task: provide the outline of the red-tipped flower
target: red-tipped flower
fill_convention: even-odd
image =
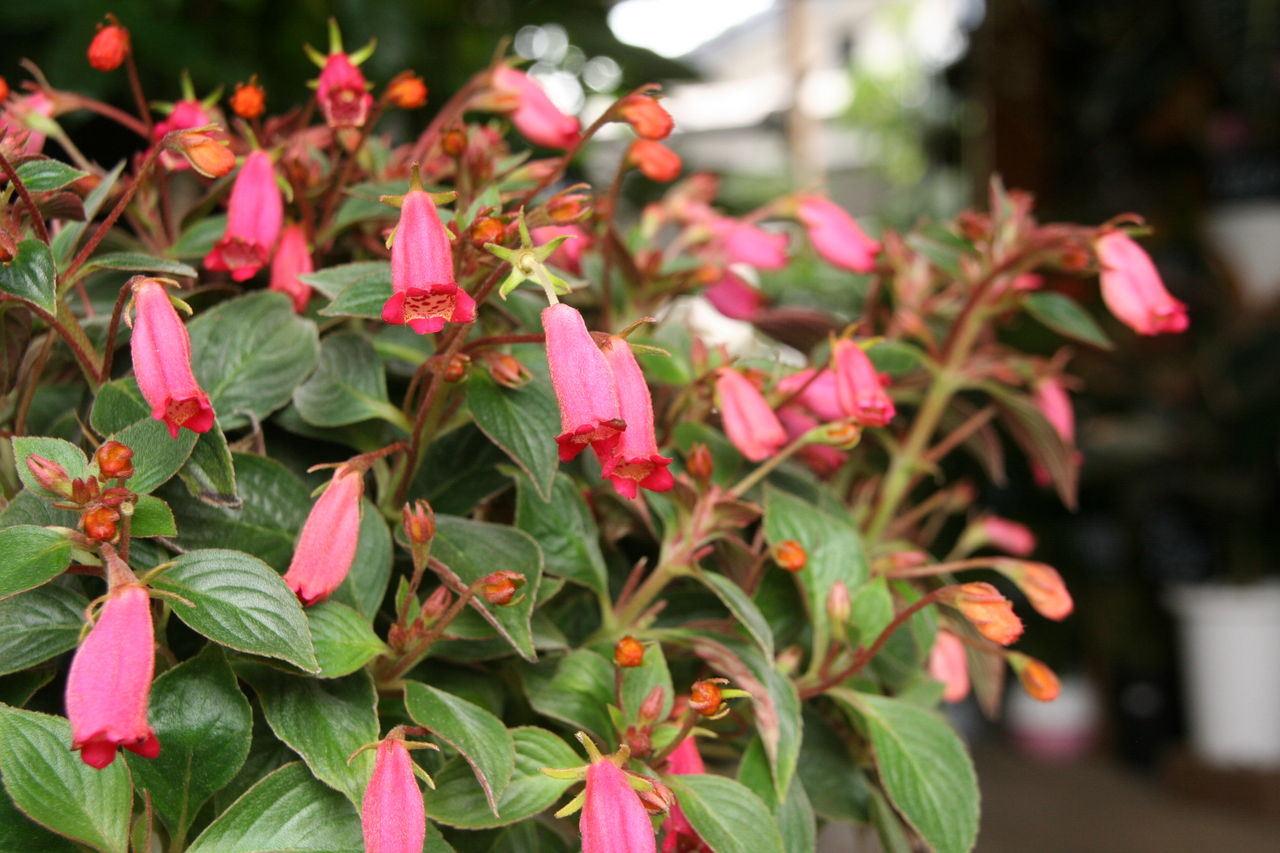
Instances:
[[[305,232],[300,225],[291,224],[282,231],[278,247],[272,259],[269,289],[284,293],[290,298],[297,313],[303,313],[311,295],[312,288],[298,277],[314,271],[314,264],[307,244]]]
[[[363,471],[354,466],[343,464],[336,468],[329,485],[313,506],[303,526],[300,538],[284,580],[306,607],[325,599],[343,582],[351,567],[357,547],[362,507]]]
[[[382,315],[384,322],[396,325],[407,324],[417,334],[433,333],[441,330],[446,322],[465,323],[475,320],[476,305],[472,297],[456,284],[448,235],[440,220],[430,195],[422,189],[411,189],[403,198],[400,219],[392,243],[392,280],[393,294],[384,305]]]
[[[582,841],[582,853],[656,853],[655,835],[648,814],[638,795],[629,783],[624,772],[607,757],[592,762],[587,769],[584,801],[579,824]]]
[[[207,397],[192,373],[190,343],[188,333],[169,298],[162,280],[137,276],[132,283],[135,312],[131,342],[133,369],[142,395],[151,407],[153,419],[165,421],[172,437],[176,439],[179,428],[185,427],[197,433],[207,432],[214,423],[214,412]]]
[[[571,461],[589,444],[603,465],[612,457],[627,423],[622,419],[616,384],[608,362],[591,336],[580,313],[566,304],[556,303],[543,310],[541,317],[545,334],[550,375],[561,413],[562,433],[556,437],[561,461]]]
[[[373,772],[363,797],[361,820],[366,853],[422,853],[425,836],[425,812],[423,798],[416,781],[409,752],[402,739],[393,733],[378,744]]]
[[[1014,642],[1023,632],[1023,624],[1013,611],[1011,602],[1004,598],[993,585],[983,582],[974,582],[943,588],[940,599],[958,610],[988,640],[1006,646]]]
[[[674,180],[681,174],[682,164],[679,155],[659,142],[641,138],[633,141],[627,153],[627,161],[639,169],[644,175],[652,180],[666,183]]]
[[[523,137],[544,147],[567,149],[578,141],[580,134],[580,124],[577,118],[562,113],[551,101],[538,83],[522,71],[503,66],[494,71],[493,80],[495,87],[516,96],[517,106],[510,118]]]
[[[665,834],[662,849],[663,853],[676,853],[680,851],[704,849],[702,841],[681,809],[677,801],[671,808],[669,815],[664,825]],[[705,767],[697,748],[695,739],[689,735],[668,756],[667,775],[696,775],[705,773]]]
[[[1110,231],[1098,238],[1095,246],[1101,269],[1101,289],[1104,302],[1115,317],[1138,333],[1146,335],[1184,332],[1189,326],[1185,304],[1173,297],[1166,289],[1155,266],[1145,251],[1122,231]]]
[[[125,60],[130,49],[130,38],[128,30],[120,24],[113,15],[107,15],[110,23],[105,26],[99,23],[97,32],[87,50],[89,64],[98,71],[107,72],[117,69]]]
[[[204,266],[209,270],[230,272],[233,280],[240,282],[249,279],[270,260],[282,227],[283,217],[283,200],[275,179],[273,164],[269,155],[262,151],[254,151],[247,156],[233,186],[229,200],[227,225],[223,236],[204,260]]]
[[[885,392],[879,376],[865,351],[851,340],[842,339],[836,342],[833,352],[837,399],[845,415],[864,425],[878,427],[886,425],[896,414],[894,403]]]
[[[366,78],[345,52],[329,53],[317,80],[316,99],[328,126],[334,128],[363,127],[374,100],[367,90]]]
[[[670,135],[674,127],[674,120],[657,99],[647,95],[636,93],[626,96],[621,102],[620,113],[624,120],[629,123],[638,136],[651,140],[661,140]]]
[[[855,272],[866,273],[874,269],[876,256],[881,248],[880,244],[866,234],[846,211],[829,200],[820,196],[811,195],[801,198],[797,214],[818,254],[831,265]]]
[[[731,442],[747,459],[758,462],[770,457],[787,442],[785,430],[768,403],[752,383],[741,374],[730,368],[721,368],[716,373],[716,389],[725,430]]]
[[[603,353],[615,380],[621,416],[627,425],[612,457],[603,464],[603,475],[612,481],[616,492],[628,498],[636,498],[639,487],[659,492],[670,490],[674,484],[674,479],[668,468],[672,460],[659,454],[655,436],[651,396],[640,367],[626,339],[614,336],[605,343]]]

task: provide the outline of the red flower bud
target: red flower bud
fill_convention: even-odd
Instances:
[[[1060,574],[1051,566],[1045,563],[1007,559],[994,562],[994,567],[1017,585],[1037,611],[1046,617],[1058,621],[1066,618],[1073,610],[1073,601]]]
[[[298,543],[284,580],[297,595],[305,607],[326,599],[342,583],[349,571],[355,556],[361,520],[364,471],[344,463],[336,468],[328,486],[316,501],[304,523]]]
[[[465,152],[467,145],[467,140],[466,135],[462,130],[456,129],[452,129],[444,134],[441,141],[442,150],[448,155],[454,157],[459,157]]]
[[[128,30],[119,24],[113,15],[108,15],[109,25],[98,24],[98,30],[87,50],[89,64],[96,70],[107,72],[117,69],[124,61],[130,49],[130,39]]]
[[[69,498],[73,496],[73,485],[65,468],[58,463],[35,454],[29,454],[26,459],[27,468],[35,479],[44,489]]]
[[[658,720],[661,715],[665,701],[665,688],[660,685],[655,685],[646,696],[639,709],[638,716],[642,722],[653,722]]]
[[[389,83],[385,94],[389,103],[401,109],[416,109],[424,106],[427,100],[428,89],[423,80],[415,75],[410,71],[403,71]]]
[[[71,501],[82,506],[99,497],[99,481],[95,478],[82,479],[77,478],[71,482]]]
[[[619,667],[630,668],[642,666],[645,652],[643,644],[633,636],[627,635],[622,638],[616,643],[614,651],[614,661]]]
[[[10,89],[9,85],[4,77],[0,76],[0,103],[3,103],[8,97],[10,93]]]
[[[843,625],[849,620],[851,613],[851,601],[850,594],[847,584],[843,581],[836,581],[829,589],[825,607],[829,618],[838,625]]]
[[[621,101],[620,112],[624,120],[628,122],[640,137],[650,140],[660,140],[670,135],[674,126],[674,121],[670,114],[662,107],[658,100],[650,96],[637,93],[626,97]]]
[[[688,706],[702,716],[713,716],[721,709],[723,702],[719,683],[728,683],[725,679],[698,680],[691,687],[689,697]]]
[[[200,387],[192,371],[189,335],[168,296],[164,280],[137,276],[132,281],[135,309],[131,346],[134,372],[143,397],[151,407],[153,419],[165,421],[172,438],[176,438],[180,428],[185,427],[197,433],[207,432],[213,425],[215,416],[206,394]]]
[[[454,383],[460,381],[465,375],[466,369],[470,361],[470,357],[464,353],[460,353],[453,356],[445,369],[444,378],[446,382]]]
[[[1060,682],[1053,670],[1041,661],[1020,653],[1011,653],[1008,657],[1009,662],[1015,671],[1025,691],[1033,698],[1043,702],[1050,702],[1058,697],[1061,687]]]
[[[110,541],[116,538],[118,531],[117,524],[121,513],[107,506],[98,506],[84,513],[81,520],[85,534],[89,539],[96,541]]]
[[[963,643],[956,635],[944,630],[939,630],[930,654],[927,666],[930,676],[944,684],[943,700],[953,703],[961,701],[969,694],[970,683],[965,650]]]
[[[491,574],[482,579],[480,589],[481,596],[488,602],[500,606],[510,606],[518,603],[520,599],[515,598],[517,591],[525,585],[526,581],[524,575],[512,571],[502,570]]]
[[[474,244],[481,246],[487,243],[501,243],[504,238],[506,229],[501,220],[493,217],[483,217],[475,221],[471,227],[471,239]]]
[[[450,604],[453,596],[447,587],[439,586],[428,596],[421,609],[421,615],[424,621],[433,621],[441,616],[446,611]]]
[[[312,288],[299,277],[314,272],[314,263],[308,246],[304,229],[301,225],[292,224],[285,227],[282,231],[277,249],[272,259],[269,290],[285,293],[290,299],[296,313],[303,313],[311,296]]]
[[[984,637],[1001,645],[1011,645],[1023,632],[1022,622],[1013,611],[1011,602],[1004,598],[993,585],[983,582],[973,582],[944,588],[938,598],[959,610]]]
[[[660,143],[646,139],[637,139],[632,142],[627,154],[627,162],[636,167],[647,177],[652,180],[665,183],[675,180],[680,174],[682,166],[680,157],[673,151]]]
[[[651,780],[652,790],[637,792],[642,804],[649,814],[666,814],[675,803],[675,796],[669,787],[655,780]]]
[[[167,143],[166,148],[176,151],[183,155],[195,170],[205,177],[218,178],[228,174],[235,168],[236,158],[226,142],[208,133],[193,131],[186,131],[179,134]]]
[[[807,562],[807,554],[802,545],[794,540],[784,540],[773,547],[773,558],[780,567],[790,572],[796,572],[802,570]]]
[[[557,194],[547,201],[545,205],[545,211],[552,222],[558,225],[569,225],[574,224],[582,220],[589,210],[589,196],[581,191],[571,191],[567,190]]]
[[[705,482],[711,478],[714,468],[713,458],[710,451],[706,444],[700,442],[692,445],[685,461],[686,470],[694,478]]]
[[[624,741],[629,748],[632,757],[641,760],[647,757],[652,751],[652,741],[649,726],[638,727],[634,725],[628,725],[624,734]]]
[[[428,502],[423,499],[419,499],[413,504],[406,503],[402,510],[403,527],[406,535],[410,542],[416,545],[424,545],[428,543],[434,538],[436,527],[434,511]]]
[[[716,371],[716,389],[725,430],[732,444],[749,460],[759,462],[771,456],[787,442],[785,430],[770,406],[750,380],[732,368],[724,367]]]
[[[265,91],[257,82],[257,76],[253,75],[248,84],[237,83],[234,94],[230,97],[229,101],[232,111],[238,116],[247,120],[251,120],[260,117],[265,111]]]
[[[95,460],[101,473],[104,478],[111,478],[126,479],[132,476],[134,472],[132,462],[133,452],[131,448],[117,441],[108,441],[101,445],[95,453]]]

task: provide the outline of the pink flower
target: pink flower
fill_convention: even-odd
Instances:
[[[41,152],[47,136],[39,131],[29,128],[26,117],[33,114],[50,119],[54,113],[54,102],[42,91],[36,90],[27,95],[14,98],[6,103],[0,114],[0,132],[5,132],[11,135],[26,132],[27,136],[22,145],[21,152],[27,154],[37,154]]]
[[[1042,379],[1036,383],[1033,394],[1033,400],[1036,406],[1053,427],[1065,444],[1075,445],[1075,424],[1074,409],[1069,395],[1059,378],[1050,376]]]
[[[669,491],[675,483],[668,467],[672,459],[659,455],[656,443],[651,396],[640,367],[626,339],[614,336],[604,344],[603,353],[615,380],[621,416],[627,425],[612,456],[603,465],[602,474],[613,482],[616,492],[628,498],[636,498],[639,487],[655,491]]]
[[[362,469],[344,463],[336,468],[329,485],[314,504],[303,526],[300,538],[284,580],[305,606],[323,601],[343,582],[353,562],[358,542],[364,483]]]
[[[825,423],[844,419],[848,416],[840,407],[837,394],[835,373],[823,368],[814,379],[810,380],[815,371],[811,368],[806,368],[779,381],[778,390],[789,395],[802,388],[796,400]]]
[[[1101,289],[1104,302],[1115,317],[1138,333],[1146,335],[1184,332],[1189,326],[1185,305],[1169,294],[1149,256],[1139,245],[1121,231],[1110,231],[1097,239],[1095,246],[1101,268]]]
[[[240,282],[250,278],[269,261],[282,227],[283,217],[283,200],[275,179],[271,157],[263,151],[254,151],[247,156],[230,194],[227,225],[224,235],[204,259],[204,267],[214,271],[229,271],[233,280]]]
[[[635,166],[649,179],[660,182],[671,182],[679,176],[682,169],[682,161],[678,154],[661,143],[650,139],[638,138],[631,143],[626,156],[627,162]]]
[[[787,264],[786,250],[788,241],[786,234],[771,232],[754,225],[725,217],[718,217],[710,223],[711,230],[718,240],[728,263],[742,262],[761,270],[779,270]]]
[[[434,333],[442,329],[446,322],[467,323],[475,319],[476,306],[472,297],[456,284],[448,235],[440,220],[430,194],[420,189],[413,189],[404,196],[399,221],[392,244],[392,280],[393,294],[384,305],[382,315],[384,322],[396,325],[407,324],[418,334]]]
[[[292,224],[283,229],[279,244],[272,260],[269,289],[284,293],[290,297],[297,313],[303,313],[311,295],[311,287],[298,277],[313,272],[315,266],[308,248],[304,230],[300,225]]]
[[[801,198],[798,211],[798,218],[805,227],[815,249],[822,258],[832,265],[855,272],[866,273],[874,269],[876,256],[881,248],[880,244],[868,236],[847,212],[829,200],[820,196],[809,195]]]
[[[394,734],[378,743],[374,769],[362,801],[362,827],[366,853],[422,853],[425,836],[425,812],[423,798],[415,779],[410,755],[402,739]]]
[[[532,142],[545,147],[567,149],[574,145],[580,137],[580,124],[577,118],[564,114],[553,104],[539,84],[525,73],[515,69],[503,66],[494,71],[494,83],[497,88],[513,93],[518,98],[518,104],[511,118],[522,135]]]
[[[329,128],[363,127],[374,99],[368,92],[364,75],[350,60],[346,53],[338,52],[328,55],[324,66],[319,75],[316,88],[316,98]]]
[[[720,280],[708,287],[703,294],[720,313],[733,319],[748,320],[758,312],[764,302],[764,294],[730,271],[725,270]]]
[[[118,747],[122,746],[146,758],[154,758],[159,754],[160,744],[147,720],[149,695],[154,669],[154,640],[148,590],[136,583],[127,583],[111,589],[97,620],[73,658],[66,686],[66,709],[72,730],[72,750],[78,749],[84,762],[96,768],[104,768],[114,760]]]
[[[665,834],[662,849],[663,853],[675,853],[680,850],[701,849],[702,841],[676,802],[672,806],[668,817],[664,825]],[[695,775],[705,773],[705,768],[693,737],[685,737],[668,758],[667,775]]]
[[[997,516],[984,516],[979,523],[987,541],[994,547],[1014,556],[1027,556],[1036,548],[1036,537],[1028,527],[1015,521]]]
[[[969,694],[970,684],[964,643],[953,634],[945,630],[938,630],[929,658],[928,670],[931,677],[944,684],[943,699],[947,702],[954,703],[962,700]]]
[[[1036,610],[1047,618],[1060,622],[1073,612],[1074,602],[1060,574],[1049,564],[1022,560],[1002,559],[993,564],[995,568],[1015,583]]]
[[[192,371],[189,335],[169,298],[162,280],[137,276],[132,282],[135,315],[132,324],[131,350],[134,373],[143,397],[151,407],[153,418],[167,423],[171,437],[176,438],[179,428],[185,427],[197,433],[206,432],[213,426],[215,415],[207,396],[200,387]]]
[[[560,236],[570,237],[553,252],[547,260],[576,275],[581,275],[581,259],[591,240],[581,227],[574,225],[549,225],[531,229],[530,234],[536,244],[543,245]]]
[[[557,303],[543,310],[541,317],[545,333],[550,376],[560,408],[563,432],[557,438],[561,461],[571,461],[589,444],[603,465],[612,457],[627,423],[622,419],[617,387],[608,362],[591,336],[579,312],[567,304]]]
[[[842,339],[836,342],[833,352],[837,399],[845,415],[866,426],[885,426],[897,413],[893,403],[885,392],[875,368],[864,350],[852,340]]]
[[[819,477],[829,476],[841,467],[847,459],[846,455],[832,446],[817,444],[813,444],[800,448],[799,455]],[[778,410],[777,415],[786,432],[788,440],[793,440],[819,426],[819,422],[795,405],[788,405]]]
[[[716,389],[720,402],[721,414],[725,430],[731,442],[749,460],[759,462],[771,456],[788,441],[784,429],[768,403],[752,383],[741,374],[730,368],[721,368],[716,373]]]
[[[656,853],[655,835],[648,814],[636,793],[629,784],[623,771],[606,757],[594,762],[586,770],[585,797],[579,825],[582,842],[582,853]]]
[[[157,142],[170,132],[206,126],[214,123],[213,118],[199,100],[184,100],[176,103],[168,117],[154,125],[151,138]],[[171,171],[180,171],[190,168],[189,163],[181,153],[165,150],[160,153],[159,158],[162,164]]]

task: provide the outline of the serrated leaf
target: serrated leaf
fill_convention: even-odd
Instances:
[[[389,649],[373,631],[367,619],[346,605],[335,601],[327,601],[306,610],[317,661],[320,667],[319,678],[336,678],[347,675],[359,669],[377,655],[389,653]]]
[[[289,297],[280,292],[260,291],[231,299],[197,315],[188,325],[196,377],[209,396],[223,429],[232,429],[246,424],[248,419],[237,411],[248,411],[260,420],[286,404],[297,385],[315,368],[319,355],[318,333],[313,322],[295,314]]]
[[[34,159],[21,164],[16,169],[19,178],[30,192],[46,192],[58,190],[88,175],[89,174],[57,160],[49,159]]]
[[[176,260],[148,255],[144,253],[122,251],[105,253],[91,257],[81,268],[77,275],[82,276],[91,272],[104,269],[138,273],[152,273],[157,275],[181,278],[197,278],[198,272],[194,267]]]
[[[237,673],[251,685],[258,697],[267,722],[277,737],[301,756],[316,778],[344,794],[358,807],[374,766],[374,751],[367,750],[347,761],[360,746],[379,740],[377,698],[372,680],[366,672],[359,672],[340,679],[317,679],[286,674],[263,664],[245,662],[236,666]]]
[[[529,704],[539,713],[586,731],[607,742],[614,738],[614,729],[606,707],[613,702],[613,664],[602,656],[587,649],[579,649],[569,653],[556,663],[545,662],[537,667],[522,670]]]
[[[161,674],[152,685],[147,717],[163,747],[158,757],[149,760],[130,753],[126,755],[138,786],[150,792],[153,809],[170,831],[184,837],[202,804],[216,791],[233,779],[248,755],[252,731],[252,711],[220,649],[211,643],[197,656]]]
[[[389,261],[361,261],[331,267],[299,276],[300,280],[317,290],[330,299],[334,299],[345,289],[356,282],[374,276],[385,277],[389,283],[391,266]]]
[[[19,477],[28,490],[36,494],[55,499],[63,499],[61,495],[43,488],[31,473],[26,463],[27,457],[33,454],[62,465],[70,479],[85,478],[88,472],[88,460],[80,449],[71,443],[61,439],[30,436],[16,436],[11,439],[14,459],[14,466]]]
[[[699,571],[695,577],[713,592],[755,641],[765,656],[771,661],[774,656],[773,634],[765,618],[753,601],[737,584],[723,575],[713,572]]]
[[[199,501],[213,506],[237,509],[243,504],[238,494],[233,459],[221,427],[216,422],[211,429],[199,435],[190,455],[178,474],[189,493]]]
[[[134,508],[130,529],[131,536],[143,538],[160,536],[167,537],[176,536],[178,531],[172,511],[164,501],[151,495],[141,495]]]
[[[276,853],[310,851],[317,853],[360,853],[364,850],[360,821],[356,810],[341,795],[315,780],[301,763],[292,763],[276,770],[249,789],[206,828],[188,849],[186,853]]]
[[[308,672],[319,671],[306,619],[296,596],[273,569],[255,557],[239,551],[215,549],[189,551],[177,557],[172,566],[153,581],[154,587],[180,595],[195,606],[171,600],[172,612],[192,629],[215,642],[233,649],[285,660]]]
[[[84,611],[89,601],[79,594],[55,584],[47,584],[0,601],[0,675],[25,669],[75,647],[84,621]]]
[[[410,716],[459,752],[472,768],[493,814],[498,817],[498,804],[511,778],[515,764],[514,744],[511,735],[499,719],[481,707],[444,691],[413,681],[406,681],[405,686],[405,705]]]
[[[477,426],[527,473],[538,494],[544,501],[550,499],[550,493],[558,462],[558,446],[555,440],[560,426],[559,410],[554,398],[543,381],[532,381],[519,388],[510,389],[500,386],[486,370],[474,370],[467,384],[467,402]]]
[[[539,543],[545,562],[545,572],[579,583],[600,594],[607,592],[607,571],[599,543],[599,530],[581,491],[571,478],[558,472],[552,482],[549,501],[543,499],[527,474],[520,472],[515,478],[517,489],[516,526],[532,536]]]
[[[785,853],[779,833],[769,808],[749,789],[735,780],[708,774],[668,776],[668,782],[684,814],[700,837],[715,853]]]
[[[0,705],[0,765],[4,786],[19,808],[30,818],[54,831],[108,853],[123,853],[127,850],[132,791],[127,765],[118,759],[99,771],[80,761],[79,754],[70,750],[71,734],[69,722],[61,718]]]
[[[406,430],[410,427],[402,413],[389,402],[384,368],[369,340],[359,334],[344,332],[327,336],[322,343],[318,364],[315,371],[306,382],[294,390],[292,398],[299,415],[307,422],[322,427],[335,427],[375,418],[381,418]]]
[[[1114,349],[1114,344],[1092,317],[1074,301],[1065,295],[1050,291],[1038,291],[1028,294],[1024,299],[1024,304],[1029,314],[1047,327],[1067,337],[1104,349]]]
[[[424,792],[426,810],[433,820],[446,825],[467,829],[478,829],[502,826],[525,820],[550,808],[574,782],[550,778],[539,771],[544,767],[570,767],[584,762],[563,740],[550,732],[537,727],[519,727],[511,730],[515,753],[515,763],[511,778],[498,803],[498,817],[494,816],[483,793],[477,785],[471,768],[462,758],[455,758],[434,776],[436,790]]]
[[[57,314],[56,273],[52,253],[47,245],[35,238],[19,242],[16,255],[9,261],[0,265],[0,291],[16,296],[52,314]]]
[[[0,530],[0,600],[41,585],[60,574],[71,562],[71,544],[64,534],[44,527],[31,525],[19,525]]]
[[[355,317],[370,319],[381,319],[383,306],[392,295],[391,276],[389,266],[367,275],[349,284],[336,296],[330,304],[319,310],[319,314],[326,316]]]

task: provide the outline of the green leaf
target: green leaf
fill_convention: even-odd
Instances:
[[[506,457],[474,424],[465,424],[432,441],[414,479],[410,495],[420,495],[429,501],[438,513],[466,515],[483,499],[506,487],[510,481],[497,470]]]
[[[125,853],[133,797],[129,774],[125,761],[115,761],[100,770],[81,762],[79,754],[70,750],[71,734],[69,722],[61,718],[0,705],[0,765],[4,786],[20,810],[33,820],[58,833],[108,853]]]
[[[602,656],[587,649],[577,649],[562,658],[552,672],[550,661],[523,671],[524,682],[529,703],[539,713],[586,731],[607,742],[614,738],[614,729],[606,707],[613,702],[614,680],[613,664]]]
[[[437,788],[424,794],[426,810],[433,820],[446,825],[467,829],[491,828],[519,822],[549,809],[574,782],[550,778],[539,771],[544,767],[570,767],[584,763],[577,753],[551,732],[535,727],[519,727],[511,730],[515,751],[515,764],[510,781],[498,802],[498,818],[491,812],[484,794],[476,784],[472,769],[462,758],[455,758],[433,777]]]
[[[190,455],[178,474],[190,494],[201,502],[214,506],[235,509],[241,507],[241,499],[238,494],[233,458],[221,427],[216,422],[210,430],[199,435]]]
[[[859,693],[843,688],[834,688],[827,693],[849,709],[865,726],[885,791],[898,811],[937,853],[965,853],[972,849],[978,831],[979,793],[972,763],[955,731],[941,718],[910,703],[887,697]]]
[[[378,740],[377,698],[372,680],[366,672],[359,672],[340,679],[317,679],[287,674],[266,665],[246,662],[236,666],[237,673],[251,685],[258,697],[267,722],[277,737],[301,756],[317,779],[345,794],[358,808],[374,765],[374,752],[365,750],[348,762],[353,753],[362,746]]]
[[[171,567],[156,578],[153,584],[156,588],[175,593],[193,603],[193,607],[176,600],[170,602],[173,613],[192,629],[215,642],[233,649],[285,660],[308,672],[318,671],[307,622],[296,596],[273,569],[257,558],[243,552],[219,549],[205,549],[186,552],[178,556]]]
[[[599,530],[581,491],[571,478],[561,473],[555,475],[548,500],[540,496],[530,478],[522,472],[514,478],[517,486],[516,525],[537,540],[545,561],[545,571],[582,585],[600,594],[607,592],[607,570],[599,544]]]
[[[121,159],[111,171],[105,174],[95,188],[85,197],[84,204],[85,221],[64,222],[62,228],[52,238],[51,245],[60,267],[65,267],[87,225],[95,220],[103,204],[114,188],[127,163]]]
[[[310,378],[293,392],[293,402],[300,416],[310,424],[325,427],[340,426],[374,418],[381,418],[408,431],[410,426],[403,414],[389,402],[384,368],[371,343],[363,335],[347,332],[326,336],[322,343],[318,365]]]
[[[870,822],[875,827],[881,848],[886,853],[913,853],[914,846],[903,825],[901,819],[878,788],[870,787]]]
[[[790,853],[813,853],[816,845],[816,818],[803,784],[798,780],[793,780],[788,788],[785,800],[778,802],[767,757],[761,740],[757,736],[748,746],[739,765],[738,780],[749,788],[767,804],[773,813],[786,851]]]
[[[372,630],[368,620],[349,607],[336,601],[327,601],[306,610],[317,661],[320,667],[319,678],[335,678],[347,675],[359,669],[377,655],[389,653],[389,649]]]
[[[504,450],[519,467],[527,473],[539,496],[545,501],[550,499],[552,483],[558,463],[558,446],[555,440],[560,430],[559,410],[555,400],[544,381],[532,381],[519,388],[510,389],[500,386],[486,370],[472,370],[467,387],[468,405],[477,425],[493,442]]]
[[[19,242],[17,254],[7,263],[0,263],[0,291],[14,295],[52,314],[57,314],[56,273],[52,253],[47,245],[35,238]]]
[[[89,174],[57,160],[47,159],[37,159],[28,161],[18,166],[16,170],[19,178],[30,192],[45,192],[58,190],[88,175]]]
[[[405,706],[413,720],[428,729],[459,752],[472,768],[495,818],[499,814],[498,803],[511,778],[515,764],[515,754],[512,736],[498,718],[479,706],[441,690],[413,681],[405,681]]]
[[[299,276],[300,280],[319,291],[330,299],[334,299],[345,289],[358,281],[374,276],[383,277],[390,282],[390,261],[362,261],[339,265]]]
[[[139,273],[147,273],[178,278],[196,278],[199,272],[192,266],[172,259],[157,257],[137,252],[122,251],[105,253],[94,256],[85,263],[78,275],[82,276],[90,272],[103,269]]]
[[[831,635],[826,603],[831,588],[837,581],[843,581],[850,591],[857,589],[868,577],[867,560],[859,533],[846,519],[835,516],[794,495],[771,486],[766,486],[764,526],[766,538],[771,547],[787,540],[794,540],[804,548],[807,558],[806,567],[794,575],[804,591],[813,628],[812,649],[826,649]]]
[[[316,781],[301,763],[292,763],[280,768],[264,778],[247,791],[209,825],[188,849],[186,853],[281,853],[299,851],[315,851],[319,853],[360,853],[364,850],[360,822],[357,812],[341,795]]]
[[[141,495],[135,507],[130,528],[130,534],[135,537],[145,538],[158,536],[171,537],[176,536],[178,531],[172,511],[164,501],[151,495]]]
[[[857,632],[854,639],[855,645],[859,644],[869,646],[892,621],[895,615],[893,600],[887,581],[882,575],[869,580],[854,591],[851,597],[850,617],[849,626]]]
[[[622,689],[622,717],[624,725],[637,722],[641,705],[655,687],[661,687],[664,692],[663,704],[657,717],[658,720],[665,720],[669,714],[675,695],[671,677],[661,645],[655,642],[644,643],[644,656],[640,666],[623,668]]]
[[[668,776],[667,780],[684,814],[703,841],[716,853],[785,853],[781,837],[768,807],[749,788],[734,780],[710,774]]]
[[[709,588],[721,601],[756,642],[760,649],[767,658],[772,660],[774,656],[773,634],[765,618],[753,601],[736,583],[723,575],[713,572],[699,571],[695,577]]]
[[[61,500],[61,495],[43,488],[31,473],[26,463],[26,458],[30,455],[34,454],[61,465],[70,479],[85,478],[88,474],[88,461],[81,449],[63,439],[39,437],[23,436],[12,438],[14,465],[19,477],[27,489],[42,496]]]
[[[1113,349],[1114,345],[1106,334],[1091,316],[1074,301],[1065,295],[1050,291],[1039,291],[1028,294],[1024,299],[1024,304],[1029,314],[1049,328],[1067,337],[1104,349]]]
[[[356,280],[343,289],[330,304],[319,310],[319,314],[325,316],[354,317],[381,320],[383,306],[392,295],[391,276],[389,266]]]
[[[295,314],[289,297],[280,292],[260,291],[228,300],[197,316],[188,324],[193,355],[193,367],[201,387],[208,393],[223,430],[245,425],[249,421],[240,411],[250,412],[260,420],[287,403],[296,386],[315,368],[319,355],[318,333],[313,322]]]
[[[147,759],[128,753],[127,758],[139,787],[150,791],[153,808],[171,832],[184,837],[204,801],[234,778],[248,755],[252,731],[252,711],[220,649],[211,643],[197,656],[165,672],[153,683],[147,717],[163,747],[158,757]]]
[[[374,619],[385,595],[392,568],[392,538],[385,519],[372,502],[364,498],[358,537],[357,548],[351,569],[343,582],[334,593],[334,599],[350,605],[368,620]]]
[[[814,811],[825,819],[844,822],[868,822],[869,787],[866,778],[858,768],[856,759],[851,752],[850,738],[835,729],[811,706],[803,713],[803,739],[797,769],[797,777],[811,797]]]
[[[128,488],[140,494],[147,494],[172,478],[188,459],[197,441],[197,434],[189,430],[180,430],[177,438],[172,438],[165,423],[151,418],[149,414],[145,418],[109,436],[110,439],[118,441],[130,447],[134,452],[132,462],[136,473],[127,481]]]
[[[84,611],[90,602],[82,596],[57,584],[48,584],[0,601],[0,675],[25,669],[75,647],[84,621]]]
[[[867,354],[877,372],[885,373],[892,377],[902,376],[916,369],[925,358],[920,349],[913,345],[902,341],[883,341],[869,348]]]
[[[500,568],[525,575],[524,599],[517,604],[501,607],[489,604],[478,598],[473,600],[473,606],[527,661],[537,659],[529,620],[537,600],[542,571],[542,557],[536,542],[525,533],[508,526],[438,514],[436,535],[433,545],[433,554],[452,571],[462,586],[468,586]]]
[[[59,575],[71,562],[71,544],[64,534],[44,527],[29,525],[19,525],[0,530],[0,600],[39,586]]]
[[[197,218],[192,225],[181,233],[176,243],[170,248],[168,253],[175,258],[194,259],[201,259],[207,255],[225,232],[228,218],[225,214]]]
[[[24,815],[7,795],[0,788],[0,850],[13,851],[39,851],[39,853],[82,853],[84,848],[62,837],[48,831]]]

